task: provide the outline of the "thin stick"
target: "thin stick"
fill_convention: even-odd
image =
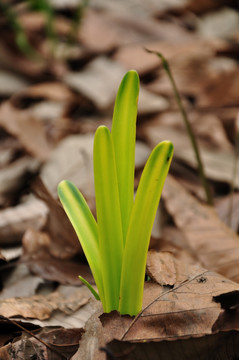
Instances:
[[[168,76],[172,86],[176,100],[184,121],[187,131],[191,141],[192,145],[196,158],[198,164],[198,168],[199,174],[203,187],[205,191],[206,198],[209,205],[213,205],[213,200],[207,179],[206,178],[203,164],[201,158],[198,145],[191,126],[186,112],[184,107],[178,90],[170,69],[169,64],[162,54],[158,52],[145,49],[147,52],[155,54],[161,59],[163,67],[165,70]]]
[[[29,335],[33,337],[38,341],[41,343],[50,350],[56,353],[64,360],[68,359],[56,349],[49,344],[39,338],[33,333],[29,330],[25,328],[21,325],[15,321],[2,315],[0,315],[0,319],[2,319],[7,321],[11,323],[22,330],[22,331],[27,333]]]
[[[232,226],[232,222],[233,206],[234,194],[236,179],[238,168],[239,148],[239,133],[238,128],[239,122],[239,114],[238,114],[236,122],[236,124],[238,124],[236,127],[236,131],[235,148],[235,154],[233,166],[233,171],[231,184],[230,189],[229,199],[228,214],[228,224],[231,228]]]

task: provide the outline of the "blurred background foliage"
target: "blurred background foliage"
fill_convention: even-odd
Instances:
[[[22,20],[24,18],[24,14],[42,14],[44,21],[44,34],[41,34],[48,39],[52,50],[57,46],[60,41],[70,44],[74,43],[77,39],[76,35],[79,28],[85,7],[88,5],[89,0],[75,0],[71,1],[53,0],[26,0],[22,1],[0,0],[0,26],[2,37],[7,34],[7,40],[12,42],[22,53],[29,57],[36,58],[40,56],[39,52],[37,51],[36,40],[30,38]],[[62,36],[57,32],[56,23],[56,16],[61,16],[68,19],[70,24],[68,33]]]

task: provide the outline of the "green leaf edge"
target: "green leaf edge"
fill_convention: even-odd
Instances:
[[[123,250],[123,239],[120,206],[116,166],[115,162],[114,149],[111,134],[109,130],[106,126],[99,126],[95,134],[93,155],[95,192],[97,217],[99,241],[99,245],[101,261],[101,269],[104,287],[105,311],[109,312],[113,310],[118,310],[119,300],[120,284]]]
[[[164,184],[173,155],[173,144],[168,141],[163,141],[154,148],[147,161],[142,174],[139,184],[131,214],[124,252],[122,268],[121,281],[119,312],[122,314],[137,315],[142,308],[144,281],[148,247],[153,224]]]
[[[114,146],[117,174],[122,222],[123,240],[125,244],[129,221],[134,199],[134,186],[135,164],[135,151],[136,129],[137,107],[139,92],[139,76],[135,70],[130,70],[125,75],[122,80],[117,93],[114,109],[112,123],[112,128],[111,132]]]
[[[94,217],[84,197],[74,184],[67,180],[62,180],[58,186],[58,194],[59,198],[68,217],[71,222],[81,244],[83,250],[88,262],[97,286],[103,306],[104,308],[104,294],[103,281],[101,271],[101,260],[99,248],[98,233],[98,227]]]
[[[99,295],[91,285],[88,281],[81,276],[80,275],[78,276],[82,283],[87,286],[87,287],[93,295],[94,296],[96,300],[100,300],[100,296]]]

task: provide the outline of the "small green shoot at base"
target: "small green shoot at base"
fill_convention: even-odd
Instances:
[[[147,254],[153,223],[165,180],[168,173],[173,154],[173,144],[169,141],[161,142],[154,148],[146,163],[140,180],[135,199],[134,198],[134,172],[137,106],[139,91],[139,80],[137,72],[130,70],[124,77],[120,85],[116,98],[111,133],[106,126],[100,126],[95,133],[93,157],[97,223],[82,194],[71,182],[64,180],[58,185],[58,194],[64,208],[77,234],[91,269],[99,294],[92,287],[86,280],[80,277],[82,281],[92,292],[96,299],[100,299],[105,312],[116,310],[121,314],[136,315],[142,310],[143,292]]]

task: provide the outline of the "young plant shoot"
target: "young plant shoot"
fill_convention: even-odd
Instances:
[[[124,77],[120,85],[116,98],[111,133],[106,126],[100,126],[95,133],[93,156],[97,222],[91,212],[82,194],[71,182],[64,180],[58,185],[58,194],[64,208],[77,234],[90,267],[98,290],[98,294],[87,281],[81,277],[82,282],[91,290],[96,299],[101,300],[105,312],[116,310],[123,314],[136,315],[142,310],[142,304],[147,252],[154,220],[165,179],[168,173],[173,154],[173,144],[169,141],[165,141],[158,144],[153,150],[147,161],[140,180],[135,199],[134,198],[134,172],[137,107],[139,88],[139,80],[137,72],[130,70]]]

